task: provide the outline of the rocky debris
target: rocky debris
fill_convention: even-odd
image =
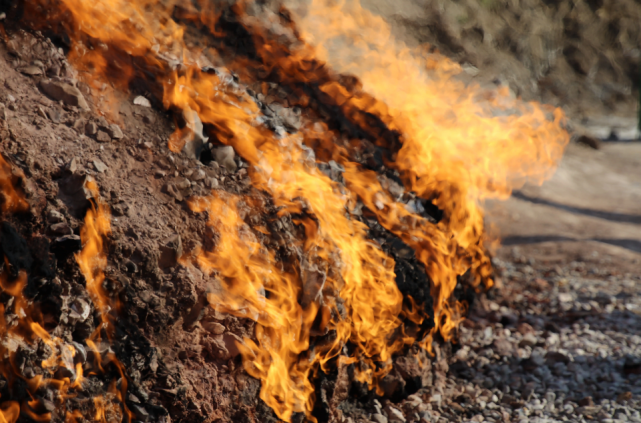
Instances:
[[[193,159],[199,159],[203,148],[208,139],[203,133],[203,125],[197,113],[190,109],[185,109],[183,112],[183,116],[185,123],[185,127],[182,135],[183,137],[182,141],[184,144],[182,148],[182,154],[186,157]]]
[[[85,134],[89,136],[91,136],[96,135],[98,131],[98,127],[96,123],[92,122],[87,122],[85,126]]]
[[[59,235],[69,235],[73,234],[71,229],[67,223],[63,221],[63,222],[56,223],[51,225],[49,229],[52,234]]]
[[[89,106],[80,90],[71,84],[59,80],[51,79],[46,80],[42,80],[39,85],[43,92],[51,98],[57,101],[62,101],[68,105],[77,107],[82,110],[89,110]]]
[[[223,146],[221,147],[216,147],[211,150],[214,161],[222,167],[226,169],[230,172],[235,172],[238,167],[234,159],[235,157],[235,152],[232,146]]]
[[[57,107],[54,106],[47,109],[46,112],[47,117],[54,123],[60,123],[62,122],[64,118],[64,114],[62,110],[61,110]]]
[[[160,257],[158,261],[158,265],[162,268],[166,268],[175,266],[177,264],[178,260],[183,253],[183,247],[181,238],[179,234],[174,234],[163,243],[160,247]]]
[[[87,187],[87,182],[93,179],[89,176],[77,173],[73,173],[61,178],[58,182],[58,188],[59,186],[58,196],[66,206],[72,214],[79,218],[83,215],[84,211],[89,204],[88,200],[93,197],[93,193]]]
[[[19,30],[12,33],[6,44],[7,50],[16,58],[15,67],[21,72],[30,76],[38,76],[46,74],[52,77],[59,77],[75,79],[76,75],[74,71],[67,61],[63,51],[55,47],[51,40],[36,31],[35,33]]]
[[[104,128],[104,129],[111,139],[118,140],[123,138],[123,133],[119,126],[116,124],[111,124]]]
[[[103,131],[97,131],[96,136],[96,141],[98,141],[100,143],[106,143],[111,142],[112,139],[108,133]]]
[[[44,70],[41,67],[33,65],[29,65],[31,66],[26,66],[18,68],[18,71],[26,75],[31,76],[39,76],[44,74]]]
[[[133,104],[149,108],[151,107],[151,104],[149,100],[143,96],[138,96],[133,100]]]
[[[59,223],[64,221],[65,220],[63,214],[58,211],[54,209],[50,209],[47,215],[47,221],[50,223]]]
[[[106,164],[105,164],[101,161],[97,159],[93,159],[92,163],[96,171],[100,173],[104,173],[108,168]]]

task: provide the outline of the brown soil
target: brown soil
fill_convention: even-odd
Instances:
[[[229,176],[223,168],[205,167],[199,162],[174,155],[167,150],[167,139],[173,131],[166,116],[153,109],[122,102],[119,112],[119,125],[125,136],[121,139],[102,143],[85,135],[87,123],[93,122],[100,125],[100,116],[50,99],[37,88],[37,79],[18,73],[19,62],[0,46],[0,102],[6,104],[6,119],[0,132],[3,155],[24,171],[32,214],[30,221],[18,216],[13,219],[16,225],[49,240],[54,247],[61,236],[48,229],[47,216],[54,210],[60,212],[75,235],[79,234],[88,201],[72,187],[77,179],[92,178],[98,183],[100,194],[112,211],[112,233],[107,244],[109,261],[106,277],[116,285],[120,300],[123,304],[118,329],[129,335],[111,346],[131,377],[129,408],[140,406],[152,421],[239,421],[256,412],[258,381],[247,377],[241,368],[237,350],[224,356],[212,346],[210,333],[198,321],[222,324],[223,332],[243,336],[252,326],[231,316],[215,314],[213,310],[202,306],[208,287],[199,271],[179,266],[175,260],[163,263],[161,246],[174,235],[180,234],[185,251],[193,250],[205,229],[205,217],[191,212],[184,201],[177,201],[165,192],[164,187],[202,168],[219,182],[221,188],[237,193],[249,185],[243,170]],[[83,342],[96,326],[91,319],[76,325],[59,323],[70,310],[59,306],[51,320],[58,322],[51,334],[67,341]],[[87,297],[72,254],[77,248],[62,253],[54,268],[63,287],[70,284],[77,295]],[[191,194],[207,193],[202,183],[194,182]],[[17,34],[20,43],[33,43],[31,34]],[[46,116],[54,110],[60,117],[54,121]],[[46,39],[36,38],[47,49],[52,48]],[[105,164],[107,170],[97,171],[97,160]]]

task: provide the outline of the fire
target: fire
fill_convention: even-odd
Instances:
[[[11,213],[19,211],[24,211],[28,209],[28,204],[25,198],[16,190],[15,185],[17,181],[17,177],[13,173],[12,168],[0,154],[0,194],[2,198],[0,205],[0,210],[4,213]]]
[[[481,203],[488,198],[507,198],[513,189],[521,187],[525,182],[541,183],[552,174],[569,140],[561,110],[513,99],[506,88],[493,93],[476,86],[466,86],[454,77],[460,70],[458,65],[441,56],[426,53],[424,48],[412,51],[392,36],[390,27],[384,20],[361,7],[359,0],[314,0],[296,20],[305,47],[286,52],[269,41],[269,36],[251,19],[244,19],[245,26],[261,41],[256,43],[263,65],[302,98],[306,97],[303,83],[318,87],[319,93],[329,98],[328,105],[339,107],[354,125],[368,134],[373,143],[393,151],[386,164],[399,171],[406,189],[430,201],[443,212],[443,218],[435,225],[425,221],[417,229],[403,222],[419,220],[398,203],[383,207],[374,207],[375,196],[386,197],[373,172],[364,172],[354,162],[352,153],[336,146],[337,135],[323,137],[324,153],[344,165],[350,189],[377,214],[380,223],[414,248],[432,281],[436,327],[447,340],[456,324],[451,311],[461,306],[449,302],[459,276],[471,268],[474,279],[471,284],[491,286],[491,266],[482,245],[484,233]],[[361,85],[350,88],[313,63],[326,62],[338,73],[357,76]],[[381,131],[367,115],[374,116],[386,125],[387,131]],[[396,136],[399,147],[389,141]],[[292,11],[300,9],[297,4],[292,4]]]
[[[21,378],[26,384],[28,394],[33,397],[39,388],[46,385],[56,388],[62,399],[70,389],[79,385],[82,375],[82,368],[74,365],[75,348],[59,338],[51,336],[41,325],[41,315],[37,307],[24,297],[23,291],[27,283],[27,274],[25,270],[14,268],[7,257],[4,257],[4,263],[0,276],[0,292],[13,297],[7,309],[4,304],[0,305],[0,336],[2,340],[0,347],[0,372],[11,387]],[[0,157],[0,195],[5,199],[2,212],[28,211],[28,204],[22,195],[14,186],[15,177],[10,165]],[[22,413],[35,421],[51,421],[51,413],[41,411],[45,409],[39,399],[32,399],[21,404],[15,401],[6,401],[0,405],[0,422],[14,423]],[[30,376],[24,374],[18,366],[16,355],[20,345],[25,344],[37,347],[39,341],[48,347],[49,355],[40,362],[44,373]],[[63,373],[71,376],[56,378],[55,374],[60,369],[67,369]],[[7,315],[14,317],[7,320]]]
[[[107,263],[107,258],[104,248],[104,238],[111,233],[110,215],[109,208],[100,198],[98,186],[93,180],[88,180],[86,186],[91,193],[95,201],[85,215],[85,223],[81,230],[82,249],[76,256],[76,260],[86,281],[86,286],[95,307],[99,312],[101,324],[97,326],[93,334],[85,341],[90,350],[94,352],[94,366],[98,372],[105,373],[106,365],[113,365],[121,376],[120,389],[116,388],[115,381],[110,385],[108,395],[94,398],[94,402],[96,410],[95,421],[104,423],[121,422],[123,417],[122,407],[130,422],[132,415],[124,401],[128,385],[126,371],[113,352],[102,353],[96,344],[102,342],[103,330],[110,342],[113,338],[114,328],[112,310],[119,308],[118,303],[111,299],[105,290],[103,285]]]
[[[22,414],[34,421],[48,422],[52,420],[52,413],[36,396],[38,389],[46,386],[54,389],[58,396],[55,400],[56,413],[68,422],[84,421],[85,417],[80,411],[66,409],[65,400],[78,394],[74,391],[83,389],[83,367],[81,362],[74,364],[77,349],[58,337],[50,335],[42,325],[42,316],[38,307],[24,296],[23,291],[27,283],[27,272],[23,269],[14,269],[6,256],[0,275],[0,292],[13,298],[7,307],[0,303],[0,372],[11,388],[21,379],[26,385],[27,392],[32,399],[21,402],[7,401],[0,404],[0,423],[15,423]],[[86,340],[87,345],[93,348],[98,361],[90,372],[103,371],[103,365],[113,364],[121,375],[121,389],[117,390],[114,382],[107,393],[109,400],[96,399],[96,421],[109,423],[123,420],[123,411],[129,413],[124,403],[124,394],[127,388],[125,371],[112,352],[101,357],[93,341],[100,340],[100,332],[104,329],[108,334],[110,329],[107,315],[110,309],[109,299],[105,294],[102,285],[106,260],[103,249],[103,237],[109,234],[109,209],[99,201],[97,206],[88,212],[82,232],[83,249],[76,257],[87,283],[87,287],[102,318],[102,322],[91,339]],[[2,212],[26,211],[29,205],[14,185],[15,178],[10,165],[0,157],[0,194],[4,199]],[[18,361],[18,352],[21,345],[28,345],[35,351],[39,349],[39,343],[43,344],[49,352],[39,363],[43,373],[34,375],[24,373]],[[98,189],[94,182],[87,186],[98,199]]]
[[[96,308],[100,314],[103,326],[109,326],[108,316],[111,306],[109,297],[102,286],[105,278],[104,271],[107,264],[107,258],[103,248],[103,238],[110,234],[110,215],[108,207],[98,200],[97,205],[93,205],[87,212],[84,225],[81,230],[81,240],[84,248],[76,255],[76,260],[85,279],[87,288]],[[92,192],[94,198],[99,198],[98,188],[95,182],[90,180],[86,185],[88,190]]]
[[[337,3],[314,0],[305,15],[298,18],[299,41],[289,46],[280,45],[248,12],[251,2],[234,9],[254,43],[255,57],[233,57],[226,65],[249,83],[260,73],[269,75],[293,92],[289,105],[319,105],[340,111],[347,134],[328,129],[337,125],[306,123],[296,135],[276,136],[260,125],[260,110],[252,98],[222,73],[207,72],[211,56],[205,35],[199,48],[189,48],[183,39],[187,29],[171,5],[143,0],[63,0],[55,18],[73,41],[70,58],[101,100],[108,82],[125,92],[131,80],[144,77],[167,109],[181,112],[187,125],[175,133],[168,146],[176,153],[198,131],[199,121],[209,125],[216,140],[232,146],[249,163],[253,187],[270,194],[280,216],[291,215],[303,235],[286,240],[299,252],[292,262],[283,263],[259,241],[266,231],[245,222],[242,203],[252,205],[252,200],[214,192],[209,197],[192,199],[189,203],[194,212],[209,212],[209,224],[218,232],[214,251],[200,251],[194,264],[221,283],[224,292],[208,294],[212,308],[257,321],[255,340],[245,339],[239,346],[246,370],[262,381],[261,397],[284,420],[290,421],[294,413],[304,413],[312,419],[313,389],[310,379],[318,369],[329,371],[331,366],[357,363],[357,378],[374,388],[390,367],[392,355],[416,341],[429,351],[435,332],[450,340],[465,306],[451,298],[462,275],[469,273],[472,286],[492,286],[490,260],[483,246],[484,235],[482,203],[487,198],[504,198],[526,181],[541,182],[552,173],[568,141],[560,111],[510,98],[505,90],[493,93],[455,81],[458,65],[438,55],[410,50],[393,38],[386,22],[361,8],[357,0]],[[394,262],[368,235],[368,227],[350,214],[358,199],[377,217],[381,225],[412,247],[430,277],[435,316],[425,316],[418,309],[403,310],[403,298],[395,284]],[[109,233],[108,209],[100,204],[88,212],[82,237],[85,246],[77,258],[108,337],[111,303],[102,286],[106,261],[101,239]],[[389,152],[384,164],[398,172],[406,190],[434,204],[444,216],[436,223],[392,196],[374,171],[365,167],[356,157],[365,140]],[[208,30],[211,36],[222,35],[216,25],[219,12],[202,5],[200,10],[181,10],[180,18]],[[427,337],[418,340],[406,333],[401,315],[434,319],[435,327]],[[324,160],[332,159],[344,166],[347,191],[318,170],[311,151]],[[324,117],[320,106],[308,114],[310,121]],[[325,64],[337,72],[358,76],[358,82],[333,73]],[[354,346],[348,357],[342,351],[347,342]],[[26,14],[38,12],[33,4]]]

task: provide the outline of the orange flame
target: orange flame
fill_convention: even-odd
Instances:
[[[465,305],[451,300],[458,277],[471,269],[475,285],[491,285],[491,265],[483,247],[483,216],[480,204],[486,198],[503,198],[527,180],[539,183],[551,174],[568,140],[561,111],[513,100],[504,92],[492,94],[475,87],[467,87],[451,78],[459,66],[444,58],[411,51],[392,38],[388,25],[352,1],[333,3],[314,0],[307,16],[299,19],[305,43],[290,51],[270,41],[266,31],[236,8],[247,29],[254,35],[260,64],[248,59],[234,59],[229,65],[247,79],[252,77],[249,65],[262,66],[294,90],[302,84],[315,83],[320,93],[377,144],[392,151],[387,164],[400,172],[406,189],[430,201],[445,213],[437,224],[409,210],[385,190],[374,172],[363,170],[352,155],[359,140],[343,140],[324,126],[305,126],[297,136],[277,137],[258,126],[258,108],[251,98],[224,78],[201,70],[208,62],[203,52],[188,48],[183,39],[184,27],[172,18],[173,5],[144,0],[62,0],[64,11],[73,20],[66,26],[74,42],[70,59],[88,75],[98,99],[104,82],[115,82],[123,91],[136,74],[151,78],[167,109],[181,110],[189,124],[171,137],[170,148],[179,153],[197,118],[214,128],[216,139],[232,146],[250,164],[253,186],[270,194],[282,214],[296,214],[305,234],[305,241],[289,240],[301,253],[297,263],[284,265],[262,246],[253,230],[242,220],[237,197],[216,194],[189,202],[193,211],[209,211],[209,223],[221,235],[214,251],[200,252],[196,264],[220,279],[225,292],[209,294],[212,307],[257,321],[256,342],[246,338],[240,346],[247,371],[262,380],[261,396],[283,420],[290,420],[294,412],[304,412],[311,418],[313,391],[309,378],[317,366],[326,371],[348,341],[356,347],[351,357],[339,357],[342,363],[361,362],[357,377],[372,387],[388,370],[392,354],[417,340],[429,351],[432,337],[421,340],[405,335],[399,315],[403,313],[418,321],[416,309],[402,311],[402,297],[395,284],[394,261],[367,237],[367,226],[348,215],[358,197],[385,227],[413,247],[431,279],[436,328],[449,340]],[[102,287],[104,261],[101,240],[110,228],[94,221],[100,217],[100,208],[87,217],[83,239],[86,244],[78,259],[105,325],[110,305]],[[305,144],[312,146],[321,157],[331,157],[344,166],[348,192],[316,169],[314,162],[307,159]],[[202,10],[183,17],[203,24],[216,36],[217,11],[203,5]],[[311,349],[312,329],[319,316],[327,330],[335,331],[335,338]],[[328,62],[336,71],[357,75],[363,84],[349,89],[321,65]],[[385,126],[384,135],[366,122],[373,116]],[[308,106],[309,98],[299,92],[299,105]],[[308,299],[311,283],[321,286]],[[397,138],[397,146],[390,145],[389,134]]]
[[[29,206],[23,195],[16,190],[15,185],[17,179],[13,172],[10,164],[0,154],[0,211],[7,213],[10,213],[27,210]]]
[[[120,390],[116,389],[115,384],[110,385],[110,397],[118,399],[124,410],[131,420],[132,414],[124,402],[128,384],[125,368],[113,353],[109,352],[102,356],[96,343],[101,341],[102,337],[101,332],[104,331],[111,342],[115,328],[113,328],[111,309],[119,309],[119,304],[110,298],[103,285],[107,263],[107,258],[104,248],[104,239],[111,232],[109,207],[100,199],[99,189],[95,181],[89,180],[86,185],[93,195],[94,202],[85,217],[85,223],[81,230],[82,250],[76,254],[76,260],[86,281],[86,285],[95,307],[100,315],[101,323],[90,337],[85,341],[87,345],[94,353],[95,366],[103,373],[105,364],[113,364],[121,375],[121,385]],[[107,401],[103,398],[94,398],[96,410],[95,420],[101,422],[122,421],[122,416],[118,409],[114,407],[111,401]]]
[[[103,237],[110,235],[110,215],[108,207],[98,200],[87,212],[84,225],[81,230],[81,239],[83,246],[82,250],[76,254],[76,260],[85,279],[87,288],[97,310],[99,311],[104,329],[108,329],[109,323],[108,319],[111,308],[111,302],[108,295],[104,290],[103,283],[105,278],[104,271],[107,265],[107,258],[103,248]],[[94,180],[88,180],[86,186],[95,199],[99,198],[98,188]],[[98,334],[101,328],[97,330]]]
[[[0,423],[15,423],[19,417],[20,413],[20,407],[18,403],[14,401],[6,401],[0,405]]]

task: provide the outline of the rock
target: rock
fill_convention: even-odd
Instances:
[[[217,179],[212,177],[213,178],[207,178],[205,181],[205,186],[208,188],[213,189],[218,187],[219,185],[219,183]]]
[[[176,182],[175,184],[176,188],[183,190],[188,188],[191,187],[191,182],[189,179],[185,178],[179,178]]]
[[[131,410],[135,415],[137,419],[138,420],[142,422],[148,422],[150,417],[149,413],[147,412],[145,408],[140,405],[134,403],[130,403],[129,406]]]
[[[72,126],[74,130],[75,129],[78,134],[80,134],[84,133],[85,123],[83,119],[76,119]]]
[[[89,176],[77,174],[74,173],[58,180],[58,184],[59,188],[58,192],[58,196],[65,204],[71,214],[77,218],[83,218],[85,209],[89,205],[88,200],[92,198],[93,194],[87,187],[87,183],[93,179]]]
[[[110,124],[109,126],[105,128],[106,131],[108,135],[109,135],[111,139],[122,139],[124,136],[123,132],[117,124]]]
[[[562,353],[558,352],[551,352],[553,351],[549,352],[545,355],[546,363],[549,365],[553,365],[553,364],[561,362],[561,363],[568,364],[570,361],[568,356]]]
[[[531,347],[535,346],[538,342],[536,336],[531,333],[526,333],[523,337],[523,338],[519,343],[519,347],[522,347],[527,346]]]
[[[386,398],[391,398],[396,392],[402,392],[406,384],[400,373],[394,368],[384,377],[380,380],[379,386],[382,390]]]
[[[63,116],[64,116],[62,111],[56,107],[50,107],[46,112],[47,115],[51,121],[55,123],[59,123],[63,120]]]
[[[40,83],[40,87],[46,95],[57,101],[61,101],[70,106],[74,106],[84,110],[89,110],[88,104],[79,89],[69,84],[55,80],[42,80]]]
[[[384,415],[376,413],[374,414],[372,414],[371,419],[372,422],[379,423],[388,423],[388,420]]]
[[[69,172],[73,174],[77,172],[78,171],[80,167],[79,160],[76,156],[65,166],[65,169]]]
[[[184,143],[181,152],[186,157],[198,160],[205,144],[208,140],[208,137],[205,137],[203,133],[203,125],[197,113],[188,108],[183,111],[183,117],[186,123],[186,125],[182,132],[183,139],[180,141]]]
[[[170,183],[165,185],[164,190],[164,191],[175,199],[180,202],[184,200],[184,198],[180,192],[180,190],[173,184]]]
[[[194,172],[193,172],[190,178],[193,181],[199,181],[205,179],[206,175],[206,174],[203,169],[198,169]]]
[[[508,341],[504,339],[494,339],[492,346],[493,348],[499,355],[504,356],[508,356],[512,355],[514,348],[513,344]]]
[[[85,321],[89,316],[91,312],[91,307],[86,301],[81,298],[74,299],[69,308],[69,318],[76,322]]]
[[[98,131],[96,135],[96,139],[98,142],[105,143],[110,142],[112,139],[107,133],[102,131]]]
[[[158,265],[162,268],[166,268],[175,266],[183,251],[182,243],[180,235],[176,234],[167,239],[160,247],[160,257],[158,261]]]
[[[230,332],[228,332],[223,335],[223,341],[227,350],[229,351],[230,358],[234,358],[240,354],[240,349],[239,351],[238,345],[242,345],[243,343],[242,339],[238,336]]]
[[[522,334],[523,335],[534,332],[534,330],[530,324],[526,323],[520,323],[517,328],[518,332]]]
[[[149,100],[143,96],[138,96],[133,100],[133,104],[149,108],[151,107],[151,104]]]
[[[94,159],[92,163],[97,172],[104,173],[108,168],[108,166],[101,161],[97,159]]]
[[[5,103],[0,103],[0,120],[6,120],[6,106],[3,104]]]
[[[36,76],[43,75],[44,73],[43,69],[37,66],[31,65],[23,67],[19,68],[18,67],[18,71],[26,75],[31,76]]]
[[[234,160],[235,152],[232,146],[225,146],[212,149],[212,154],[214,159],[218,164],[226,169],[231,172],[235,172],[237,168],[237,164]]]
[[[201,324],[204,329],[211,333],[216,335],[220,335],[224,333],[226,330],[225,326],[219,323],[215,322],[208,321]]]
[[[98,128],[95,122],[88,122],[87,123],[85,126],[85,133],[87,136],[91,136],[96,135],[97,131],[98,133]]]
[[[58,260],[63,261],[72,254],[76,252],[81,250],[82,246],[81,240],[79,236],[73,234],[57,238],[51,245],[50,250],[55,255]]]
[[[162,170],[157,170],[154,174],[155,177],[159,179],[162,178],[164,178],[167,174],[167,172]]]
[[[59,223],[64,221],[64,216],[58,211],[53,209],[49,211],[47,215],[47,221],[50,223]]]
[[[587,396],[578,401],[578,405],[581,406],[590,406],[588,407],[594,406],[594,402],[592,397],[591,396]]]
[[[60,222],[50,226],[49,229],[52,234],[59,235],[68,235],[72,234],[72,230],[66,222]]]
[[[388,415],[388,419],[390,423],[394,422],[398,422],[403,423],[407,421],[401,411],[393,407],[388,407],[386,408]]]

